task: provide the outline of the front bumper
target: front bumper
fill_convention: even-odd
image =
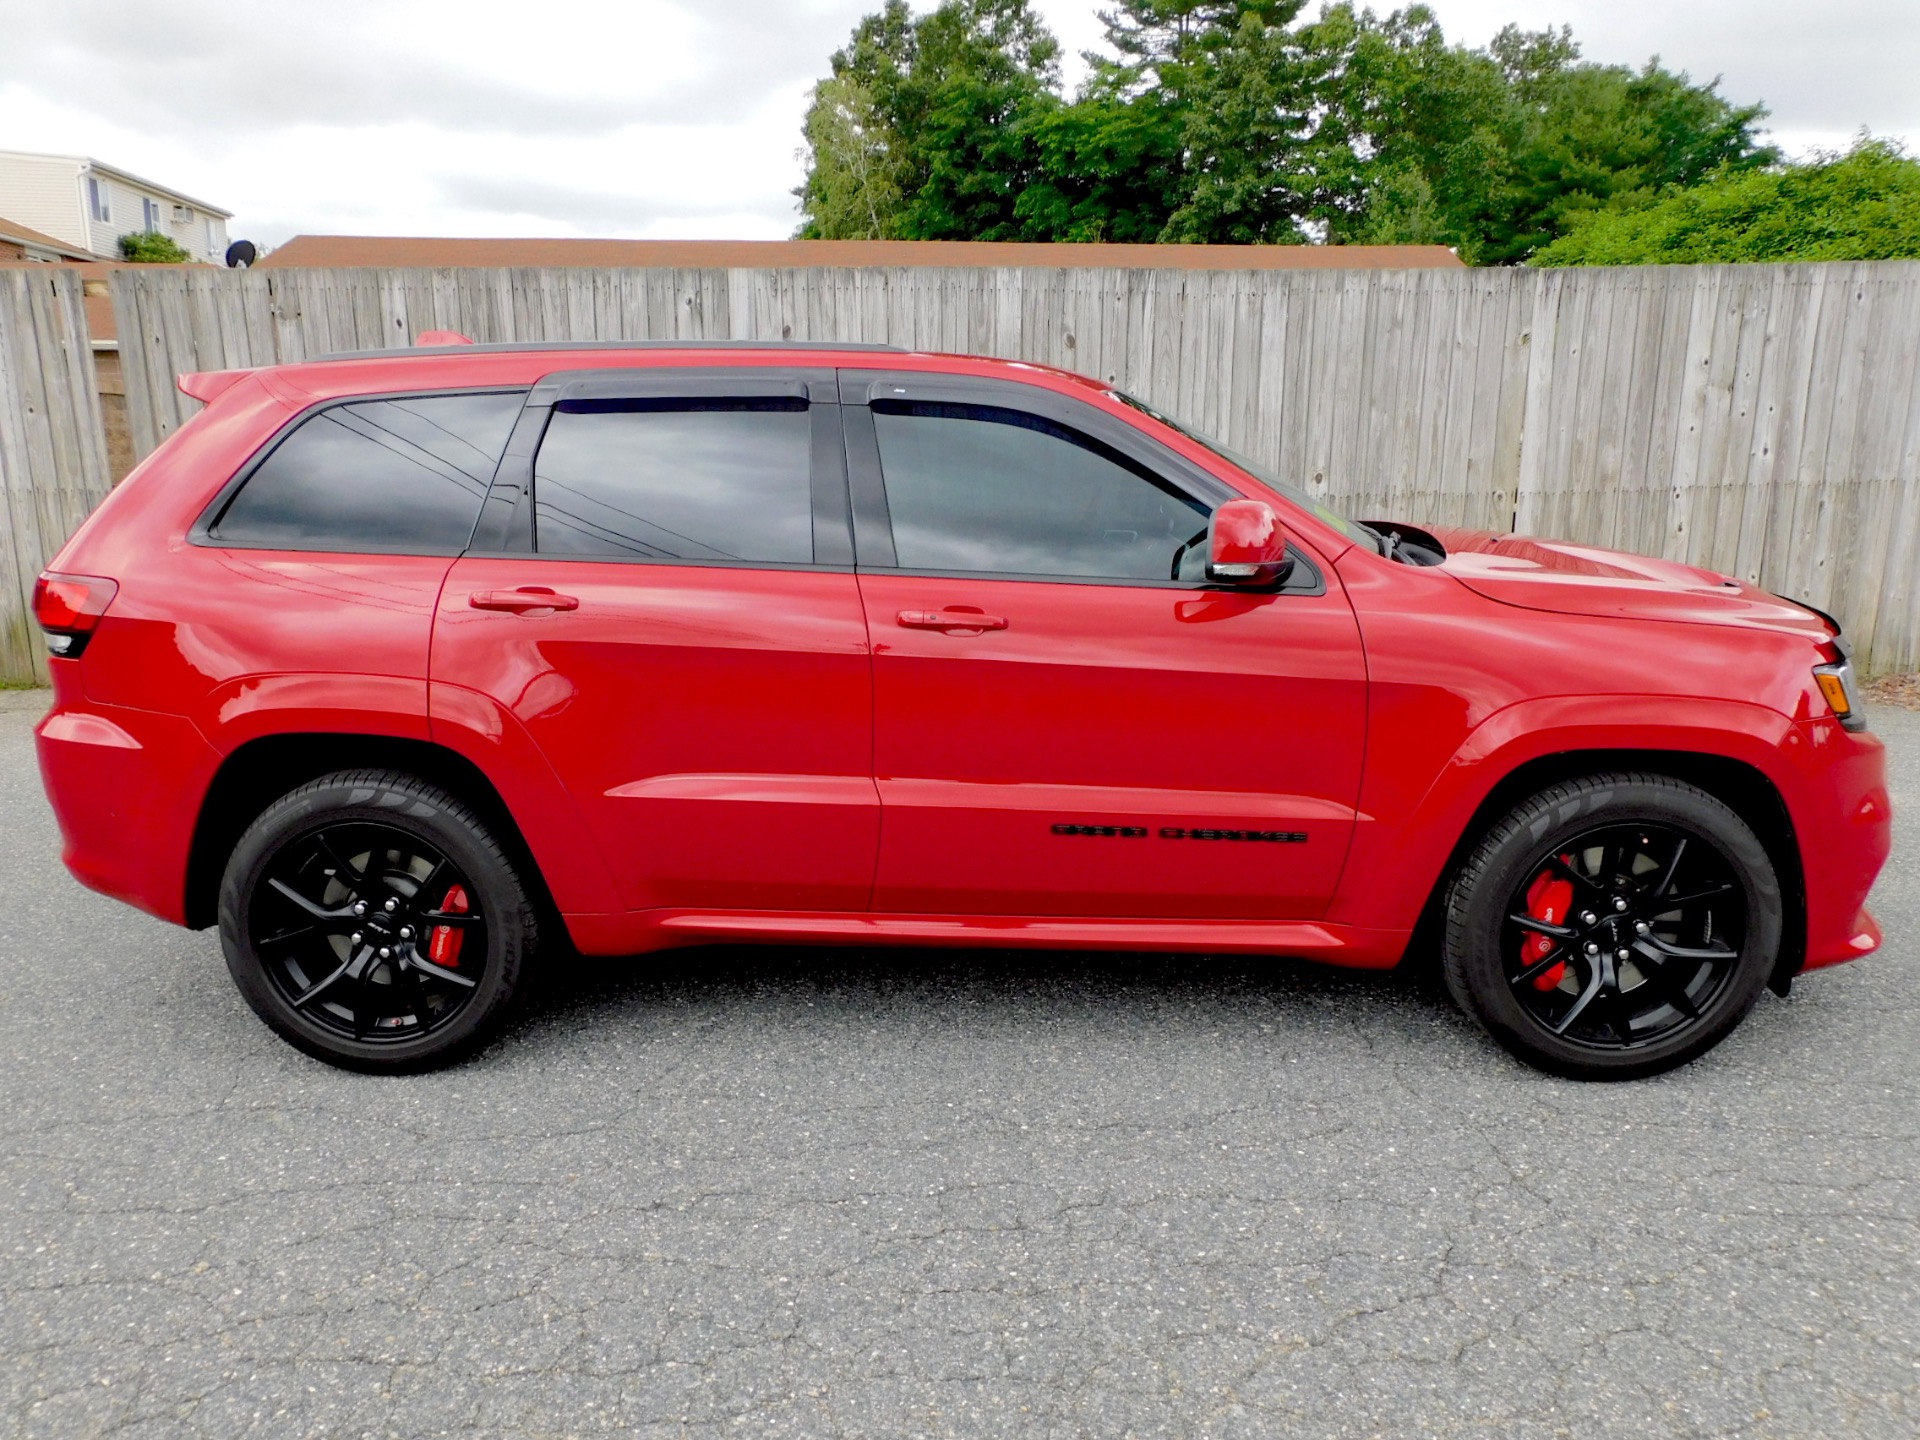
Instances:
[[[1881,943],[1881,930],[1865,907],[1866,899],[1892,848],[1892,810],[1887,789],[1884,744],[1871,733],[1848,733],[1833,719],[1802,722],[1802,792],[1788,801],[1805,870],[1807,933],[1803,971],[1829,966],[1872,953]]]

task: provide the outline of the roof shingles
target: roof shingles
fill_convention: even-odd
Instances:
[[[550,267],[555,266],[688,268],[940,267],[1155,268],[1206,270],[1459,267],[1463,262],[1445,246],[1187,245],[959,242],[955,241],[693,241],[542,238],[512,239],[299,235],[260,260],[260,267]]]

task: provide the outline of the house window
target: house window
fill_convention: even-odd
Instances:
[[[112,219],[109,192],[97,177],[89,176],[86,183],[90,213],[93,220],[102,223],[110,223]]]
[[[143,229],[149,232],[156,232],[161,229],[160,208],[159,204],[150,198],[142,197]]]
[[[208,218],[204,220],[205,240],[205,248],[209,258],[217,258],[219,253],[217,223],[214,219]]]

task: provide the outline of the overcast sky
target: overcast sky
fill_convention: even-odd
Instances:
[[[88,154],[236,212],[231,233],[273,245],[297,233],[782,238],[793,230],[799,122],[808,88],[873,0],[575,0],[548,6],[480,0],[0,0],[0,148]],[[1920,0],[1431,0],[1450,39],[1481,45],[1504,23],[1572,26],[1589,59],[1637,64],[1654,54],[1699,78],[1724,75],[1723,94],[1770,105],[1775,139],[1791,152],[1842,145],[1862,125],[1920,147]],[[1070,53],[1099,43],[1098,0],[1034,0]]]

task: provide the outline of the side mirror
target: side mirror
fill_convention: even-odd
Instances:
[[[1215,511],[1210,522],[1208,579],[1240,586],[1270,585],[1283,581],[1293,565],[1287,553],[1288,536],[1274,508],[1264,502],[1242,499],[1224,502]]]

